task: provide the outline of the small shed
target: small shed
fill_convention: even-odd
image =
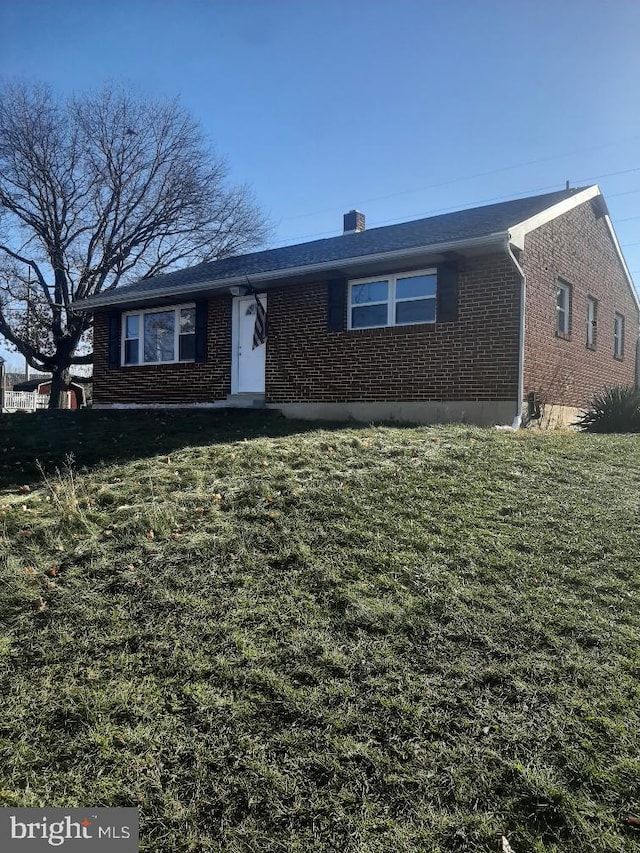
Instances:
[[[14,385],[13,390],[16,391],[36,392],[41,395],[49,397],[51,390],[51,378],[41,377],[21,382]],[[68,395],[69,405],[66,407],[73,410],[85,407],[87,404],[86,393],[84,385],[75,378],[70,382]]]

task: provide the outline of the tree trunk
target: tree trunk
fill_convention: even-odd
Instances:
[[[69,366],[56,365],[53,370],[52,374],[51,389],[48,407],[50,409],[55,409],[64,408],[66,404],[65,393],[69,388],[71,376]]]

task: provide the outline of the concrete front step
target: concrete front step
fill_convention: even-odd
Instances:
[[[229,394],[226,399],[229,406],[244,408],[265,408],[265,398],[264,394],[246,393],[237,393],[235,394]]]

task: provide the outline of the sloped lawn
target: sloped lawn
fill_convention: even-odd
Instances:
[[[532,851],[637,851],[640,837],[628,818],[640,815],[640,437],[513,433],[467,428],[313,427],[258,413],[145,415],[88,413],[0,418],[0,697],[0,806],[140,805],[142,851],[267,851],[271,853],[493,851],[502,832],[517,853]]]

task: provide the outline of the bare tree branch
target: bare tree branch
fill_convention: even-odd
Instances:
[[[12,326],[7,323],[4,313],[0,310],[0,334],[2,335],[21,352],[31,366],[38,370],[46,369],[51,369],[53,362],[48,356],[14,333]]]
[[[173,268],[222,257],[259,246],[268,237],[268,225],[247,188],[228,185],[226,162],[210,150],[196,121],[175,101],[155,102],[135,96],[125,89],[111,88],[62,102],[46,86],[13,84],[0,90],[0,214],[4,234],[0,244],[0,333],[30,361],[36,361],[54,372],[54,389],[63,388],[71,365],[88,363],[91,355],[83,353],[90,320],[72,310],[72,302],[116,287],[119,283],[162,273]],[[28,269],[36,276],[33,288],[29,287]]]
[[[4,252],[8,256],[22,263],[31,269],[35,273],[37,282],[40,286],[43,293],[49,302],[52,304],[52,300],[50,294],[49,289],[37,263],[33,260],[28,259],[13,251],[8,247],[0,244],[0,252]]]

